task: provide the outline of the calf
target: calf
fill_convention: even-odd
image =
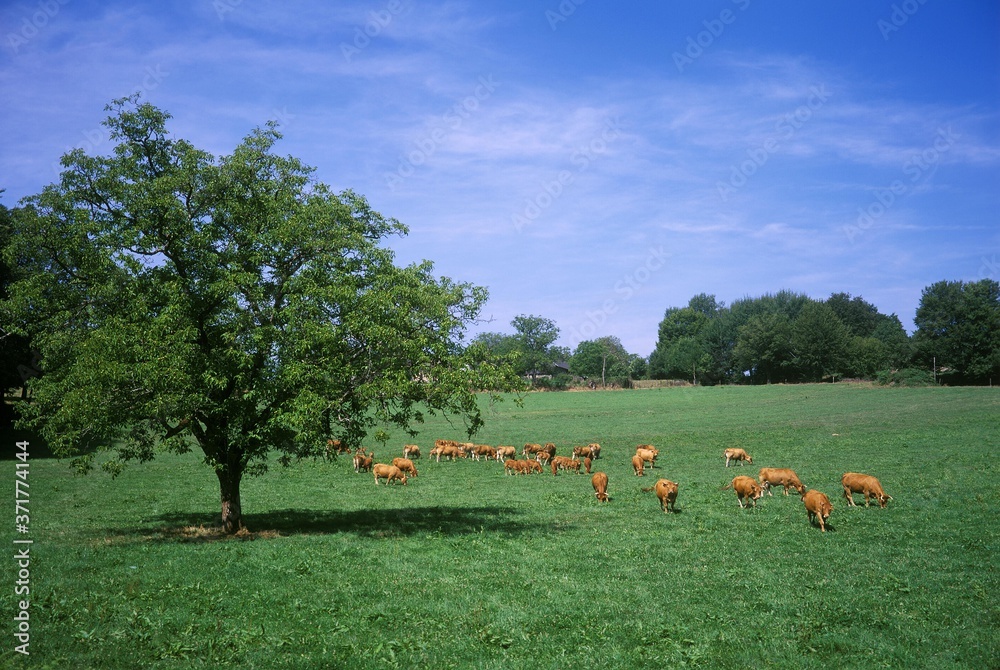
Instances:
[[[870,498],[875,498],[881,508],[885,508],[887,501],[893,499],[884,492],[878,479],[869,475],[849,472],[842,476],[843,495],[847,500],[849,506],[856,506],[853,500],[853,492],[864,493],[866,508],[870,503]]]
[[[794,488],[798,491],[800,495],[805,493],[806,488],[801,482],[793,470],[785,468],[762,468],[759,472],[759,479],[761,487],[765,489],[770,497],[771,494],[770,487],[773,485],[783,485],[784,493],[787,497],[789,487]]]
[[[404,445],[403,452],[403,458],[410,459],[415,459],[420,458],[420,454],[421,455],[419,446],[415,445]]]
[[[734,478],[730,484],[737,497],[741,508],[744,508],[743,500],[747,499],[751,506],[755,507],[756,502],[763,494],[763,489],[752,477],[740,475]]]
[[[607,493],[608,481],[608,476],[602,472],[593,473],[592,479],[592,483],[597,499],[602,502],[606,502],[610,499]]]
[[[414,478],[418,476],[417,470],[414,464],[411,460],[404,458],[393,458],[392,465],[398,468],[401,472],[410,474]]]
[[[744,449],[738,448],[727,448],[724,452],[724,457],[726,460],[726,467],[729,467],[730,461],[739,462],[742,467],[744,461],[752,464],[753,462],[752,458]]]
[[[826,523],[833,508],[828,497],[823,493],[813,489],[806,491],[802,497],[810,523],[817,519],[822,532],[825,532]]]
[[[631,460],[635,476],[644,476],[644,463],[641,457],[637,454],[632,457]]]
[[[666,479],[659,479],[655,484],[653,488],[659,500],[664,513],[668,513],[668,505],[671,512],[675,511],[674,507],[678,491],[678,484]]]
[[[405,474],[397,467],[393,465],[383,464],[380,463],[373,466],[372,471],[374,475],[375,484],[378,485],[380,479],[386,479],[386,485],[388,486],[389,482],[394,480],[401,481],[404,486],[407,484],[407,479]]]

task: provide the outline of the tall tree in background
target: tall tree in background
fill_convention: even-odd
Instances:
[[[36,374],[33,355],[28,338],[14,333],[6,327],[0,325],[0,393],[9,389],[23,386],[28,378]],[[4,261],[4,250],[12,243],[14,222],[11,210],[0,204],[0,301],[6,300],[9,295],[9,289],[15,278],[15,264]],[[12,418],[7,405],[0,402],[0,423],[8,423]]]
[[[519,352],[518,367],[521,374],[530,376],[534,385],[539,374],[551,374],[553,370],[553,363],[567,354],[554,345],[560,331],[552,320],[538,316],[530,315],[518,315],[510,322],[516,332],[514,336]]]
[[[796,374],[801,380],[815,382],[842,376],[848,364],[848,354],[850,343],[850,332],[837,316],[833,309],[824,303],[811,301],[803,307],[791,328],[791,343],[793,354],[793,362]]]
[[[606,386],[609,379],[614,380],[618,383],[625,385],[631,376],[634,357],[627,352],[619,339],[613,336],[606,336],[594,340],[590,340],[579,343],[571,358],[571,371],[578,376],[600,379],[601,386]]]
[[[474,391],[511,388],[517,381],[510,369],[493,363],[482,347],[461,348],[461,338],[487,298],[486,289],[433,276],[430,263],[398,268],[382,240],[407,231],[403,225],[372,210],[364,198],[348,190],[337,194],[310,179],[311,169],[271,151],[280,136],[274,124],[254,131],[228,156],[218,159],[167,133],[168,114],[133,97],[114,101],[106,124],[116,145],[112,156],[90,156],[78,149],[64,156],[61,182],[47,187],[18,212],[8,257],[28,274],[14,285],[0,317],[39,348],[44,375],[30,381],[34,397],[25,420],[41,431],[55,451],[88,470],[94,454],[84,452],[93,443],[114,454],[103,466],[116,473],[128,462],[152,460],[160,448],[182,453],[197,445],[219,480],[223,529],[231,533],[243,528],[240,486],[244,476],[264,472],[272,449],[283,459],[319,454],[331,436],[356,445],[375,425],[392,424],[412,429],[428,411],[462,415],[471,434],[483,424]]]
[[[923,290],[915,319],[917,329],[913,338],[918,363],[928,368],[934,365],[944,369],[944,378],[953,383],[983,384],[1000,379],[1000,284],[994,280],[984,279],[976,282],[948,281],[937,282]]]

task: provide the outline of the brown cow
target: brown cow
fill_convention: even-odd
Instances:
[[[374,452],[366,453],[364,449],[359,447],[354,454],[353,461],[354,468],[356,473],[367,472],[371,470],[373,463]]]
[[[590,457],[586,457],[583,461],[586,473],[589,474],[591,473],[592,460]]]
[[[602,502],[606,502],[610,499],[607,493],[608,483],[608,476],[602,472],[593,473],[592,479],[592,483],[597,499]]]
[[[516,448],[512,446],[506,445],[508,446],[498,446],[496,449],[496,460],[501,463],[504,460],[513,458],[516,454]]]
[[[866,508],[870,503],[870,498],[874,498],[879,504],[881,508],[885,508],[887,501],[893,499],[884,492],[878,478],[865,474],[847,472],[842,477],[843,495],[847,500],[849,506],[856,506],[853,500],[853,492],[864,493]]]
[[[538,463],[543,464],[548,464],[551,459],[553,455],[546,451],[540,451],[535,454],[535,459]]]
[[[496,452],[494,448],[488,445],[474,444],[469,451],[471,454],[473,460],[477,461],[484,457],[488,460],[496,458]]]
[[[505,475],[512,475],[520,473],[520,465],[521,461],[513,459],[506,460],[504,465]]]
[[[404,445],[403,452],[403,458],[410,459],[415,459],[420,458],[421,454],[419,446],[415,445]]]
[[[404,458],[394,458],[391,464],[404,473],[408,473],[414,478],[418,476],[417,470],[414,464],[411,460]]]
[[[659,479],[655,484],[653,488],[659,500],[664,513],[668,512],[668,505],[671,512],[676,511],[674,507],[678,491],[678,484],[666,479]]]
[[[788,491],[789,487],[794,488],[798,491],[800,495],[805,493],[806,488],[801,482],[793,470],[785,468],[762,468],[759,472],[759,479],[761,487],[771,496],[770,486],[775,485],[782,485],[784,490],[784,495],[788,496]]]
[[[592,443],[588,445],[591,449],[592,457],[595,460],[600,457],[601,445],[597,443]]]
[[[526,443],[522,449],[521,455],[531,455],[535,454],[543,449],[542,445],[535,443]]]
[[[550,463],[554,476],[556,473],[557,469],[566,470],[573,470],[578,474],[580,474],[580,465],[579,461],[575,461],[568,457],[562,456],[556,456],[551,459]]]
[[[636,452],[636,456],[640,458],[645,463],[649,463],[649,467],[655,467],[655,461],[658,456],[658,450],[654,448],[637,448]]]
[[[747,499],[754,508],[756,504],[756,500],[763,496],[763,488],[751,477],[740,475],[736,477],[732,480],[731,485],[726,487],[734,490],[741,508],[744,508],[743,500]]]
[[[739,462],[742,467],[744,461],[753,464],[752,458],[744,449],[738,448],[727,448],[724,452],[724,457],[726,460],[726,467],[729,467],[730,461]]]
[[[579,446],[572,449],[572,459],[575,460],[581,457],[591,458],[594,456],[593,452],[592,447],[588,446]]]
[[[407,483],[407,477],[399,468],[393,465],[383,464],[379,463],[374,465],[372,469],[376,485],[378,485],[380,479],[386,479],[386,485],[388,486],[389,482],[394,480],[401,481],[405,487]]]
[[[826,523],[833,508],[828,497],[823,493],[814,489],[806,491],[802,497],[810,523],[816,518],[823,533],[826,529]]]
[[[631,460],[635,475],[638,476],[644,476],[644,463],[641,457],[637,454],[632,457]]]

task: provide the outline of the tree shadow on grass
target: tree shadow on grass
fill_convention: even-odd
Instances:
[[[521,512],[512,507],[437,507],[342,511],[290,509],[243,515],[248,530],[234,535],[225,535],[219,526],[219,515],[206,513],[165,513],[149,519],[153,527],[112,529],[103,536],[109,544],[140,542],[208,542],[228,540],[270,539],[294,535],[315,535],[347,533],[370,539],[388,539],[424,535],[457,536],[482,533],[513,536],[535,533],[549,533],[557,529],[555,524],[523,521]]]

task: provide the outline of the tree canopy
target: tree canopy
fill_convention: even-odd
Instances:
[[[239,485],[244,475],[265,472],[273,450],[284,460],[320,454],[331,437],[355,446],[378,425],[396,425],[412,430],[427,411],[462,415],[471,436],[483,423],[474,392],[513,389],[519,380],[481,346],[461,346],[466,326],[476,318],[488,294],[484,288],[433,276],[430,262],[398,268],[383,240],[408,232],[400,222],[374,211],[363,197],[349,190],[336,193],[311,178],[312,168],[272,150],[281,136],[275,123],[253,130],[229,156],[217,158],[166,132],[169,114],[133,96],[112,102],[106,124],[116,145],[110,156],[91,156],[78,149],[63,156],[61,179],[25,201],[15,218],[8,260],[22,272],[3,308],[3,322],[30,339],[41,355],[42,376],[31,380],[33,396],[25,421],[42,432],[57,454],[74,456],[81,469],[91,468],[95,448],[112,452],[102,467],[117,473],[127,462],[151,460],[161,448],[183,453],[196,445],[220,482],[223,529],[232,533],[243,527]]]

